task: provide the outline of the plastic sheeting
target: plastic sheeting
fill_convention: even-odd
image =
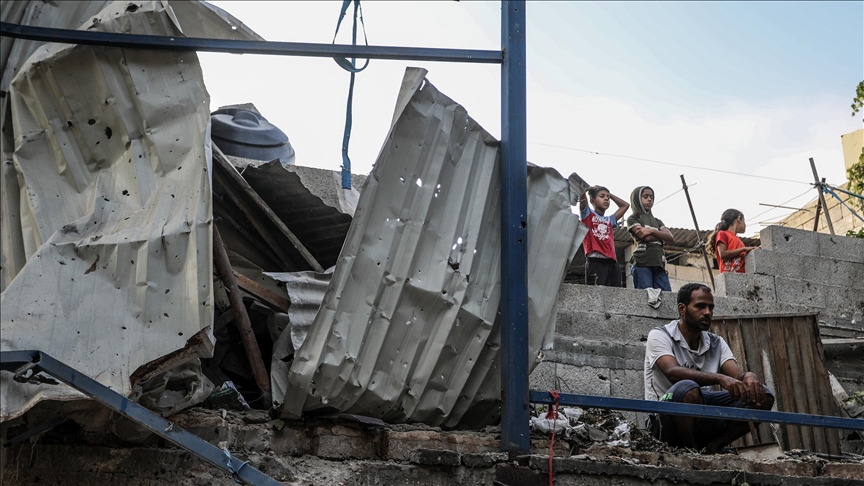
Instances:
[[[11,46],[3,40],[4,84],[10,80],[4,111],[2,247],[3,281],[0,350],[40,349],[125,396],[135,385],[200,356],[212,355],[212,282],[209,100],[195,53],[16,42]],[[258,39],[228,14],[200,2],[70,2],[3,2],[3,18],[33,25],[158,35]],[[0,375],[0,421],[16,417],[42,399],[73,400],[84,396],[66,386],[19,384],[6,372]],[[156,400],[159,410],[176,410],[173,400]],[[203,390],[206,383],[190,389]]]
[[[408,421],[448,427],[480,426],[497,421],[500,392],[498,305],[500,298],[500,189],[498,142],[469,117],[465,109],[438,91],[425,77],[425,69],[407,69],[396,105],[392,127],[373,170],[366,182],[347,237],[322,304],[305,341],[296,353],[286,378],[273,369],[274,391],[282,381],[289,390],[281,407],[286,417],[325,407],[380,418],[389,422]],[[585,235],[585,228],[570,210],[587,186],[576,174],[566,179],[551,169],[532,167],[528,175],[528,244],[530,351],[533,357],[552,344],[558,292],[568,264]],[[285,354],[291,337],[283,333],[274,350],[274,356]]]

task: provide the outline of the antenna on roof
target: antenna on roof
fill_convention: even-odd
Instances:
[[[702,238],[689,193],[688,187],[683,174],[681,174],[680,177],[694,224],[696,231],[697,241],[704,259],[711,283],[712,289],[716,290],[712,268],[706,251],[705,242]]]

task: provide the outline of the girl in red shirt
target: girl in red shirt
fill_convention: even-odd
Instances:
[[[716,224],[714,232],[709,236],[709,248],[716,256],[720,272],[739,273],[745,273],[745,265],[744,258],[747,253],[759,247],[748,247],[735,235],[742,233],[747,229],[743,214],[737,209],[728,209],[722,214],[720,223]]]

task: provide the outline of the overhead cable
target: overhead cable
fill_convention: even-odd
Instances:
[[[529,144],[545,146],[597,155],[622,158],[646,162],[691,169],[716,172],[755,178],[784,182],[800,184],[811,184],[811,183],[795,180],[756,175],[718,169],[701,167],[662,161],[625,155],[604,153],[595,151],[542,143],[528,141]]]

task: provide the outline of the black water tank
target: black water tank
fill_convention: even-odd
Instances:
[[[278,158],[283,165],[294,165],[295,153],[287,136],[277,127],[271,124],[261,115],[251,111],[235,108],[225,108],[212,112],[211,117],[211,139],[224,154],[258,160],[269,161]]]

